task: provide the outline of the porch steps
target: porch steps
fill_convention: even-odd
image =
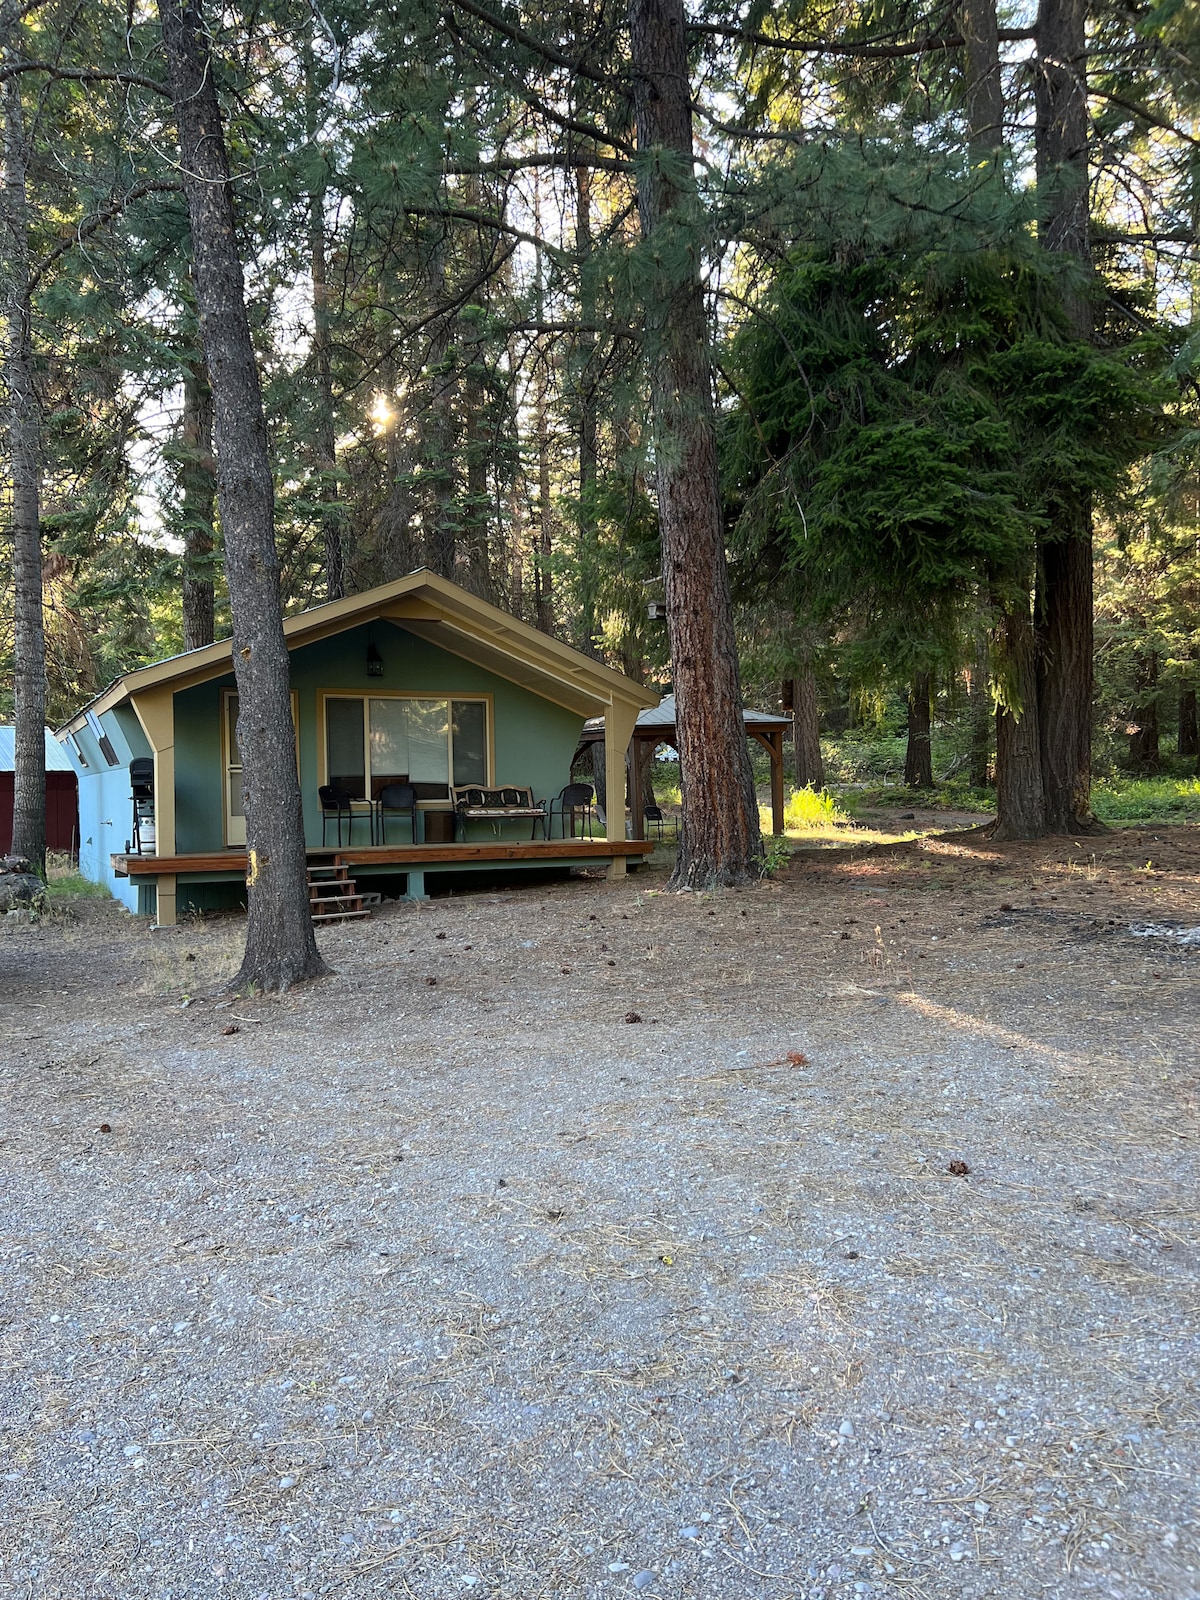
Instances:
[[[365,918],[372,913],[363,905],[363,897],[357,890],[355,881],[344,864],[309,865],[307,871],[311,917],[314,924]]]

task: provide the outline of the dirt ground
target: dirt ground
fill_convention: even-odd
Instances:
[[[109,904],[83,900],[37,924],[0,918],[0,1517],[0,1594],[27,1597],[541,1596],[1006,1597],[1200,1597],[1197,948],[1130,928],[1200,925],[1200,829],[1126,830],[1072,843],[996,846],[977,836],[800,857],[776,882],[714,897],[666,895],[662,866],[613,882],[573,880],[398,905],[320,936],[335,976],[282,997],[229,999],[217,986],[236,966],[242,925],[230,918],[154,932]]]

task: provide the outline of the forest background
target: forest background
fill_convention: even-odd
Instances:
[[[662,573],[657,485],[672,446],[653,426],[654,315],[663,280],[702,282],[741,682],[748,703],[796,709],[796,783],[823,783],[819,731],[907,726],[904,778],[919,787],[935,779],[930,718],[941,717],[951,770],[979,789],[999,777],[1001,824],[1023,835],[1089,826],[1093,729],[1098,762],[1149,772],[1196,757],[1200,587],[1194,322],[1200,185],[1194,9],[1177,4],[899,5],[698,5],[688,14],[687,71],[696,162],[686,174],[636,138],[631,29],[655,21],[653,4],[532,11],[453,0],[445,6],[226,7],[205,17],[229,147],[238,238],[270,442],[283,599],[289,612],[429,566],[541,628],[665,689],[671,685],[667,628],[648,614]],[[6,522],[18,521],[23,451],[36,457],[48,720],[64,717],[119,672],[229,632],[209,381],[200,337],[185,203],[156,13],[51,1],[2,16],[5,113]],[[637,195],[652,160],[685,200],[649,239]],[[0,646],[0,715],[11,705],[13,628],[6,614]],[[23,328],[29,355],[24,390],[11,357]]]

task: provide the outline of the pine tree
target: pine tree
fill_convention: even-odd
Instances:
[[[213,400],[218,489],[233,617],[233,661],[239,696],[238,743],[242,758],[247,837],[248,928],[245,956],[234,986],[277,990],[327,971],[316,949],[308,896],[304,839],[275,540],[272,480],[258,375],[245,308],[242,266],[237,254],[230,176],[211,57],[199,9],[191,0],[161,0],[159,11],[179,138],[182,177],[190,218],[195,284]]]

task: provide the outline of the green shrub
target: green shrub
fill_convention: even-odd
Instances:
[[[785,831],[790,832],[849,825],[852,819],[839,803],[827,790],[815,791],[808,786],[794,791],[787,799],[784,814]]]
[[[1108,822],[1181,822],[1200,819],[1200,778],[1192,777],[1125,778],[1117,777],[1097,781],[1092,788],[1092,807],[1100,820]]]

